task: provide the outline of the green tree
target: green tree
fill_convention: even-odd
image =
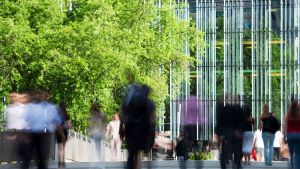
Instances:
[[[147,1],[135,0],[113,0],[109,1],[101,0],[74,0],[71,4],[67,1],[29,0],[24,1],[16,0],[2,0],[0,7],[0,63],[3,68],[0,74],[0,98],[7,97],[10,91],[27,91],[41,89],[48,89],[52,94],[51,100],[56,103],[65,100],[67,104],[75,130],[86,133],[89,123],[89,107],[91,102],[97,100],[101,103],[102,109],[109,119],[114,112],[119,110],[125,88],[130,82],[147,83],[153,90],[152,97],[156,104],[159,111],[164,109],[164,101],[168,95],[168,71],[171,63],[176,65],[175,70],[180,73],[176,76],[180,77],[189,59],[182,51],[184,40],[189,40],[191,47],[195,46],[195,34],[198,34],[194,26],[185,21],[178,19],[174,12],[175,4],[165,5],[159,9],[154,0]],[[158,112],[161,117],[164,112]]]

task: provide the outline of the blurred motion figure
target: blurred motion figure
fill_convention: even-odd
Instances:
[[[217,106],[217,133],[221,139],[221,152],[220,161],[221,169],[226,169],[227,163],[231,160],[233,154],[233,168],[240,169],[241,167],[242,152],[243,136],[243,131],[245,123],[245,119],[243,111],[239,104],[239,98],[236,96],[232,96],[229,94],[225,96],[225,106],[223,102],[219,102]]]
[[[58,151],[58,161],[59,159],[58,166],[60,168],[65,168],[65,146],[66,144],[69,131],[72,127],[70,117],[66,109],[66,105],[65,102],[61,102],[58,109],[61,120],[61,122],[57,128],[56,131],[56,135]]]
[[[118,161],[120,160],[121,148],[121,141],[119,132],[120,128],[120,119],[118,114],[116,112],[113,116],[113,120],[109,122],[109,123],[106,130],[107,130],[106,137],[109,137],[111,142],[110,146],[112,153],[112,160],[114,161]]]
[[[293,168],[300,169],[300,125],[300,114],[299,105],[297,101],[292,101],[289,111],[286,114],[285,119],[287,136],[287,140],[290,154],[291,166]]]
[[[31,94],[31,102],[27,105],[26,114],[26,120],[28,124],[28,129],[27,131],[30,137],[29,145],[26,149],[26,153],[24,156],[24,160],[22,163],[22,169],[28,169],[32,158],[35,152],[36,154],[36,160],[38,169],[48,169],[48,162],[50,151],[50,147],[53,133],[56,129],[56,127],[60,125],[62,120],[59,115],[58,108],[54,105],[47,101],[49,96],[48,92],[44,91],[39,91],[41,92]]]
[[[91,117],[91,126],[90,130],[91,136],[94,140],[95,141],[96,155],[96,162],[104,161],[104,147],[103,143],[105,132],[104,134],[105,128],[104,115],[101,111],[100,109],[100,105],[98,103],[94,102],[94,104],[93,102],[90,109]]]
[[[140,154],[142,150],[146,154],[148,154],[152,147],[154,143],[155,135],[155,128],[156,124],[155,119],[155,106],[152,100],[149,99],[150,88],[145,85],[141,86],[135,85],[131,85],[125,97],[123,105],[123,123],[121,129],[121,135],[125,137],[125,140],[127,144],[128,154],[129,152],[127,163],[127,169],[137,169],[141,168],[140,160]],[[149,166],[150,168],[150,161]]]

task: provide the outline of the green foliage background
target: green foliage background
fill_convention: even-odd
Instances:
[[[87,131],[89,123],[89,108],[91,101],[98,100],[102,106],[102,111],[106,113],[108,120],[114,112],[119,110],[124,90],[128,84],[135,82],[148,84],[153,90],[152,97],[157,106],[157,110],[164,110],[164,102],[168,95],[169,66],[173,64],[179,78],[184,71],[189,57],[183,54],[183,42],[187,39],[192,49],[195,45],[195,38],[202,35],[196,31],[194,26],[186,21],[178,19],[174,12],[175,4],[168,5],[158,8],[154,0],[74,0],[71,7],[66,1],[32,0],[1,0],[0,5],[0,98],[7,98],[9,91],[30,91],[40,89],[48,89],[52,94],[52,100],[55,104],[65,99],[75,129],[83,133]],[[158,116],[163,116],[163,112],[158,112]],[[7,105],[7,100],[2,102]]]

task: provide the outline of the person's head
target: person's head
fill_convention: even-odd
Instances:
[[[269,112],[269,105],[268,104],[264,104],[263,109],[263,114],[268,114]]]
[[[65,102],[63,101],[61,101],[59,105],[62,115],[66,117],[67,115],[67,107]]]
[[[96,112],[100,112],[100,104],[96,102],[93,102],[91,105],[90,110],[90,112],[93,112],[91,113]]]
[[[118,113],[115,113],[113,116],[113,120],[116,121],[120,120],[119,119],[119,117]]]
[[[18,96],[19,94],[15,92],[11,92],[13,93],[10,93],[9,97],[10,95],[10,103],[13,104],[17,102],[18,100]]]
[[[19,99],[18,99],[20,103],[25,104],[29,102],[29,95],[26,93],[22,93],[21,95],[20,93]]]
[[[41,101],[47,101],[50,95],[48,91],[44,90],[42,90],[38,92],[40,102]]]
[[[290,108],[289,113],[291,117],[296,117],[298,115],[299,111],[299,106],[297,101],[292,101]]]

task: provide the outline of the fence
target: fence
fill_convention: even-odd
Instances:
[[[17,152],[19,147],[18,146],[18,140],[23,141],[23,140],[19,138],[22,134],[15,131],[2,131],[4,132],[0,132],[0,163],[6,162],[10,163],[11,162],[18,161],[18,156]],[[50,152],[50,159],[53,160],[55,159],[55,149],[54,134],[51,135],[50,144],[51,145]]]
[[[70,129],[68,140],[66,144],[65,157],[67,161],[80,162],[95,162],[97,157],[96,156],[96,151],[95,144],[94,140],[86,136],[76,132]],[[21,134],[14,131],[4,131],[0,133],[0,163],[6,162],[10,163],[11,162],[18,161],[18,153],[17,155],[18,146],[17,135]],[[55,135],[52,133],[51,138],[50,160],[57,160],[57,156]],[[103,153],[103,161],[111,161],[111,155],[109,147],[105,146],[103,142],[103,149],[101,153]],[[120,161],[126,161],[127,157],[127,153],[126,150],[121,150],[121,154]]]
[[[65,155],[65,157],[67,161],[81,162],[93,162],[97,161],[97,158],[95,144],[94,140],[86,136],[81,134],[74,131],[70,131],[68,140],[66,144]],[[110,148],[106,145],[105,145],[103,141],[102,145],[103,149],[101,150],[102,158],[103,161],[111,161],[111,153],[112,155]],[[127,160],[127,151],[123,149],[121,151],[121,157],[119,158],[122,162]]]

